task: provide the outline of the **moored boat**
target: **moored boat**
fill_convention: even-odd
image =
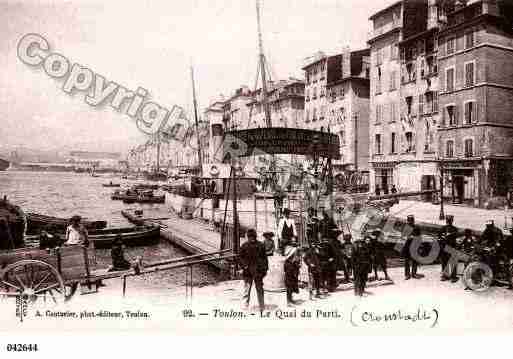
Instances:
[[[118,183],[108,183],[106,184],[102,184],[103,187],[120,187],[120,184]]]
[[[10,165],[10,162],[0,158],[0,171],[3,171],[8,169]]]
[[[121,236],[124,245],[129,246],[140,246],[156,244],[159,240],[160,236],[160,227],[157,225],[140,225],[142,226],[130,227],[117,227],[93,230],[88,233],[88,238],[93,247],[98,249],[109,248],[111,247],[114,240],[119,236]],[[26,237],[27,242],[34,242],[39,241],[39,235],[31,235]],[[54,234],[59,237],[59,242],[63,243],[65,239],[63,234]]]
[[[65,232],[66,228],[69,224],[69,219],[50,216],[33,213],[27,213],[27,234],[37,234],[44,228],[49,225],[52,226],[53,230],[61,233]],[[102,229],[107,226],[107,222],[102,220],[98,220],[94,221],[86,219],[82,219],[82,223],[87,230]]]
[[[134,196],[126,196],[122,199],[124,203],[165,203],[165,195],[158,196],[150,195],[152,196],[141,194]]]
[[[6,197],[0,200],[0,248],[5,250],[10,249],[20,248],[24,247],[24,236],[26,231],[27,221],[26,216],[22,209],[8,201]]]

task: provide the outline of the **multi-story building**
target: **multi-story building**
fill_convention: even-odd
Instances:
[[[267,100],[269,104],[270,108],[272,127],[280,127],[299,128],[303,125],[304,103],[304,98],[305,84],[303,80],[292,78],[269,83]],[[266,126],[265,117],[265,112],[262,102],[262,89],[260,88],[253,93],[253,100],[247,104],[250,116],[248,128],[255,128],[260,127],[262,128]]]
[[[328,63],[336,62],[340,60],[335,56],[328,56],[324,53],[319,51],[312,56],[305,59],[303,69],[305,73],[305,88],[304,123],[303,128],[315,130],[323,130],[327,128],[326,120],[326,116],[328,101],[326,95],[326,91],[328,68]]]
[[[243,129],[249,126],[248,122],[249,118],[249,107],[246,105],[253,100],[252,93],[247,86],[243,86],[238,88],[232,96],[224,102],[224,108],[223,106],[224,114],[223,118],[224,126],[225,130],[230,130]]]
[[[355,172],[363,173],[365,177],[365,183],[368,183],[369,143],[369,93],[370,49],[350,52],[349,48],[345,48],[342,54],[334,56],[327,63],[327,80],[326,89],[327,105],[326,118],[327,128],[330,132],[338,134],[339,138],[341,159],[333,161],[335,175],[341,174],[348,176]]]
[[[393,184],[401,191],[416,191],[434,187],[437,170],[436,150],[437,102],[438,85],[436,63],[436,38],[438,19],[444,14],[437,6],[436,1],[429,0],[401,0],[369,17],[374,26],[368,42],[371,48],[370,152],[371,156],[370,181],[372,190],[378,188],[386,193]]]
[[[447,14],[447,24],[439,32],[438,68],[440,75],[441,89],[439,99],[442,116],[439,131],[439,156],[444,160],[442,164],[447,182],[444,195],[456,202],[483,206],[490,197],[505,196],[512,187],[513,143],[513,8],[511,1],[501,0],[468,1],[467,7],[458,2],[452,12]]]

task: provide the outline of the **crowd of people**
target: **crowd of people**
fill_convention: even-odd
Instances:
[[[383,232],[379,229],[371,230],[356,238],[340,229],[328,212],[323,212],[320,220],[313,208],[309,208],[305,219],[307,245],[298,246],[296,225],[290,214],[290,210],[285,208],[279,222],[276,247],[272,232],[264,232],[264,242],[258,242],[256,232],[252,229],[248,231],[248,242],[241,247],[240,256],[245,284],[245,303],[249,305],[249,293],[252,281],[256,284],[260,304],[263,309],[263,281],[268,269],[268,257],[277,254],[284,256],[284,278],[288,306],[296,305],[293,295],[299,292],[299,274],[302,261],[308,270],[308,287],[310,300],[315,300],[326,296],[337,289],[339,284],[353,282],[354,292],[356,296],[363,296],[368,280],[379,280],[378,272],[383,271],[383,279],[390,280],[387,268],[387,250]],[[432,255],[432,263],[440,262],[441,281],[459,282],[457,270],[458,264],[463,262],[465,268],[480,255],[478,259],[489,266],[494,274],[501,273],[509,289],[513,289],[510,262],[513,257],[513,228],[510,236],[504,236],[501,230],[494,225],[493,221],[488,221],[486,227],[479,238],[471,229],[460,231],[454,224],[454,216],[446,215],[446,225],[441,227],[434,242],[423,239],[421,229],[415,222],[414,215],[409,215],[402,229],[402,247],[398,254],[402,257],[405,280],[424,278],[418,272],[421,262],[426,263],[425,259]],[[343,279],[339,282],[336,275],[339,271],[343,273]],[[436,252],[433,258],[432,250]]]

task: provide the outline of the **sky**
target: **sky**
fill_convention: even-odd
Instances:
[[[17,58],[17,43],[27,33],[38,33],[48,40],[51,52],[59,53],[74,63],[86,66],[94,72],[131,90],[141,87],[149,91],[148,99],[170,109],[175,105],[182,106],[192,119],[193,114],[190,66],[194,64],[196,88],[200,113],[221,94],[228,96],[242,84],[254,89],[258,56],[255,0],[154,0],[150,1],[46,0],[0,0],[0,150],[19,146],[49,150],[87,150],[124,151],[147,140],[130,117],[109,107],[95,108],[85,103],[83,91],[70,96],[61,89],[65,80],[49,77],[41,67],[32,68]],[[272,78],[304,77],[301,68],[305,58],[320,50],[330,54],[340,52],[345,45],[358,50],[365,47],[371,25],[368,17],[396,0],[262,0],[262,26],[265,52],[272,69]]]

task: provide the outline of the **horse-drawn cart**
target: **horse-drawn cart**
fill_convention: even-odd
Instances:
[[[41,250],[37,248],[24,248],[0,252],[0,296],[20,296],[33,302],[41,298],[45,300],[49,298],[55,302],[63,302],[69,300],[75,293],[80,283],[89,285],[99,279],[91,277],[89,250],[83,246],[77,245],[45,250]]]

